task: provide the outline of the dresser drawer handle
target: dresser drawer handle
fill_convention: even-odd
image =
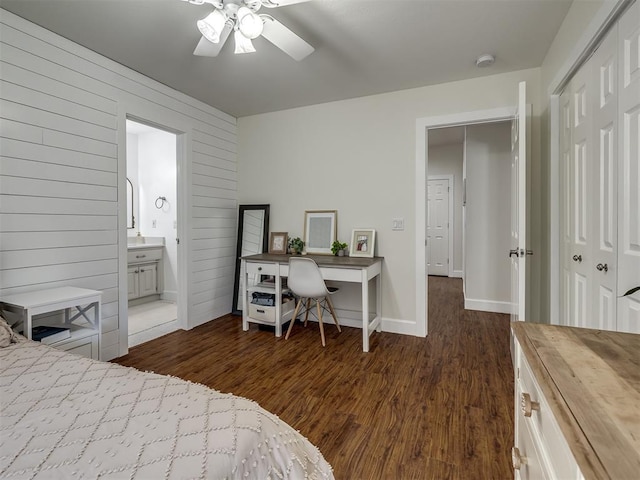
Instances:
[[[540,406],[539,402],[532,401],[531,396],[527,393],[523,393],[521,400],[521,408],[523,413],[525,417],[531,417],[533,411],[540,411]]]
[[[516,470],[520,470],[522,466],[523,465],[527,463],[527,458],[524,456],[522,456],[518,448],[513,446],[512,451],[512,464],[514,469]]]
[[[136,258],[144,258],[147,256],[145,255],[136,255]]]
[[[262,271],[262,267],[258,267],[258,271]]]

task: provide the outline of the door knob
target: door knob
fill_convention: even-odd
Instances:
[[[517,249],[512,249],[510,250],[509,251],[509,257],[512,257],[514,254],[517,258],[519,255],[519,250]]]
[[[580,255],[575,255],[572,257],[574,261],[579,262],[579,263],[582,262],[582,256]]]
[[[596,267],[597,270],[600,271],[608,272],[608,264],[606,264],[599,263]]]

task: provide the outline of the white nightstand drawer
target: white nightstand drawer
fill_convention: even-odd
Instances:
[[[514,469],[516,479],[531,480],[539,480],[552,478],[546,470],[539,448],[537,447],[532,433],[521,417],[516,418],[517,426],[517,436],[515,439],[515,446],[512,452],[512,465]]]
[[[524,356],[520,356],[520,377],[517,382],[517,386],[518,420],[522,420],[529,428],[539,436],[544,447],[540,446],[538,449],[546,460],[552,477],[563,479],[574,479],[578,477],[577,465],[568,445],[538,384]]]
[[[99,348],[98,335],[97,334],[74,340],[67,342],[62,342],[52,345],[57,349],[61,350],[88,358],[99,359],[98,346]]]

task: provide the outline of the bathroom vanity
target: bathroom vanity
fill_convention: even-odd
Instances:
[[[128,298],[130,305],[144,303],[151,301],[159,300],[163,289],[163,273],[164,269],[163,264],[164,239],[153,239],[145,238],[144,243],[128,244],[127,262],[128,268],[127,274],[128,286]]]

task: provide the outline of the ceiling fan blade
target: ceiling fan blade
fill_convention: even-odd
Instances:
[[[215,57],[218,55],[226,41],[233,27],[227,23],[224,28],[220,34],[220,39],[219,43],[213,43],[208,40],[204,37],[201,38],[194,51],[193,54],[198,56],[202,56]]]
[[[310,1],[311,0],[262,0],[262,6],[269,8],[274,8],[282,6],[292,5],[293,4],[302,3]]]
[[[316,50],[304,40],[271,16],[267,15],[260,15],[264,20],[264,28],[262,36],[296,60],[300,61]]]

